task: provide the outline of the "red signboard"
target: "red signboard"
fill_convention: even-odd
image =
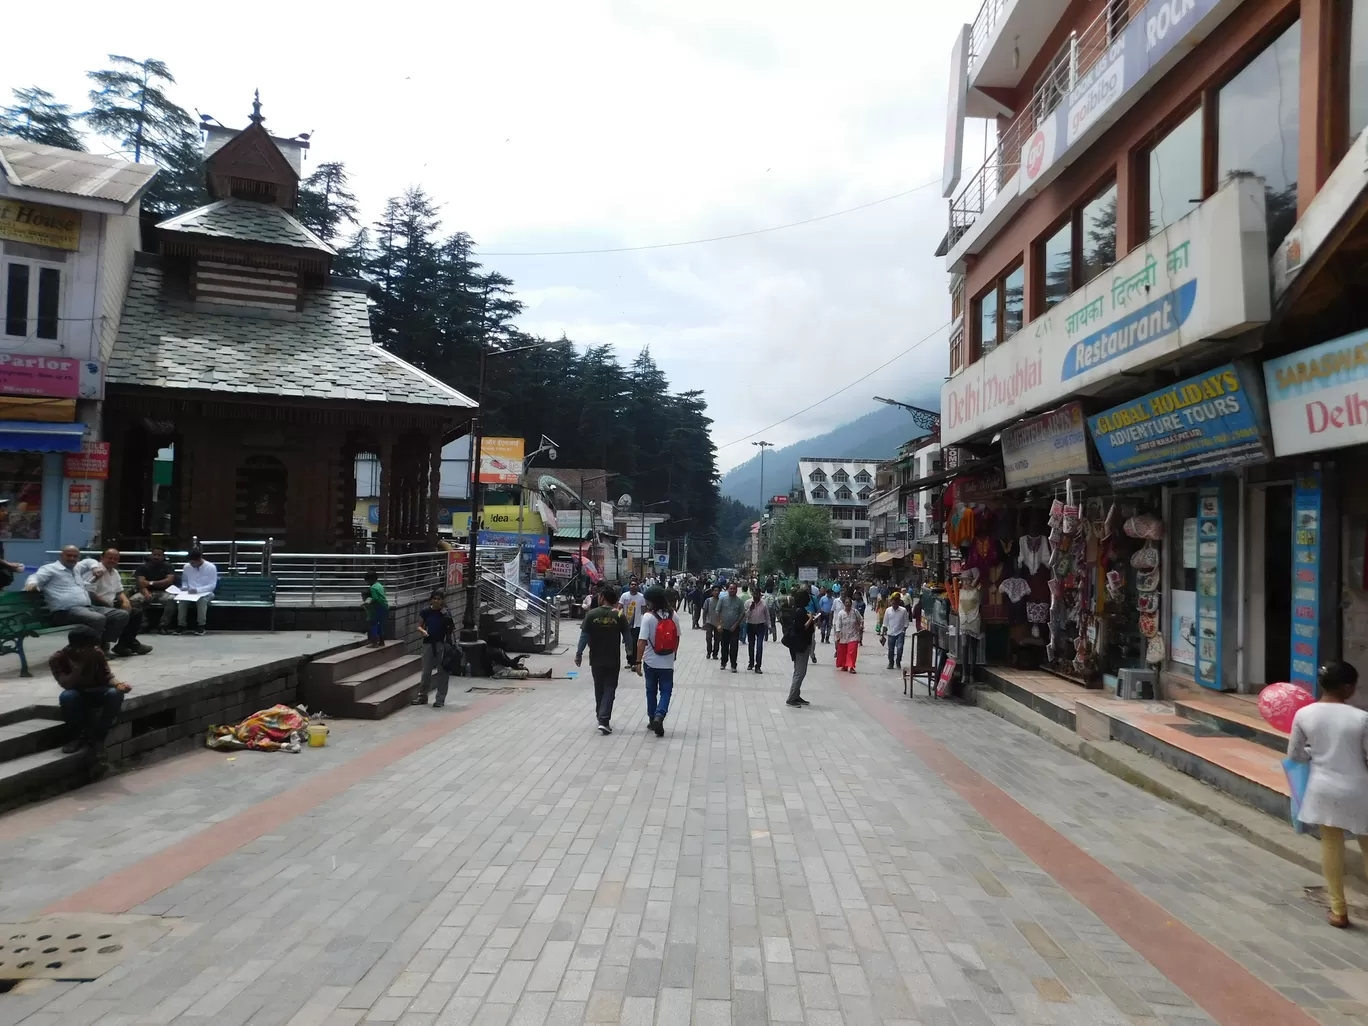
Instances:
[[[68,512],[79,514],[90,513],[92,509],[92,486],[88,484],[82,484],[72,483],[69,487]]]
[[[771,498],[770,503],[772,505],[786,505],[788,502],[788,497],[785,495],[776,495]]]
[[[110,444],[106,442],[84,442],[80,453],[68,453],[65,458],[65,466],[64,473],[67,478],[108,479],[110,452]]]

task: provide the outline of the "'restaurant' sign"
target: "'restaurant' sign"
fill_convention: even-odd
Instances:
[[[1263,366],[1275,453],[1282,456],[1342,447],[1368,441],[1368,331],[1361,331],[1266,362]]]
[[[0,198],[0,239],[73,251],[78,249],[81,224],[81,212],[7,198]]]
[[[1086,426],[1080,404],[1074,402],[1042,416],[1029,419],[1002,432],[1003,468],[1007,488],[1020,488],[1064,479],[1073,475],[1086,475],[1090,469]]]

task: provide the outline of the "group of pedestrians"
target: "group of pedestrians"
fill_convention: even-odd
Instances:
[[[643,592],[635,578],[621,595],[612,585],[605,585],[598,594],[598,605],[585,613],[575,659],[576,666],[582,666],[584,652],[588,648],[594,688],[597,728],[602,735],[612,734],[611,720],[624,654],[628,667],[644,679],[648,728],[657,736],[662,736],[673,690],[674,662],[680,639],[677,611],[678,593],[671,595],[668,587],[656,583]]]

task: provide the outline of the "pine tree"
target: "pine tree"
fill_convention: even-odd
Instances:
[[[142,209],[159,219],[169,218],[204,205],[209,201],[204,172],[201,140],[198,132],[186,129],[177,137],[157,160],[160,168],[143,199]]]
[[[56,103],[54,95],[36,86],[12,89],[14,104],[0,109],[0,135],[9,135],[31,142],[80,151],[85,149],[69,105]]]
[[[332,274],[343,277],[362,278],[374,254],[369,227],[359,227],[344,245],[338,248],[338,254],[332,264]]]
[[[344,224],[357,225],[358,206],[355,195],[349,190],[348,175],[343,162],[324,162],[301,184],[295,216],[324,241],[331,244],[338,238]]]
[[[132,150],[134,162],[141,162],[144,154],[159,161],[171,161],[186,132],[193,132],[195,124],[186,112],[167,97],[163,87],[176,84],[167,64],[154,58],[139,60],[110,53],[112,68],[88,72],[87,77],[98,86],[88,93],[93,107],[82,116],[93,130],[116,140],[125,148]]]

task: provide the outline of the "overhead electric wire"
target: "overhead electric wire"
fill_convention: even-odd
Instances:
[[[755,236],[814,223],[856,212],[908,196],[939,183],[938,179],[902,192],[841,210],[789,223],[712,237],[691,240],[644,245],[591,249],[551,251],[480,251],[482,257],[533,257],[608,254],[675,248]]]
[[[776,422],[744,436],[716,447],[718,451],[753,438],[787,422],[821,405],[848,390],[879,371],[905,356],[949,327],[952,322],[946,322],[904,350],[834,392],[794,413]]]

